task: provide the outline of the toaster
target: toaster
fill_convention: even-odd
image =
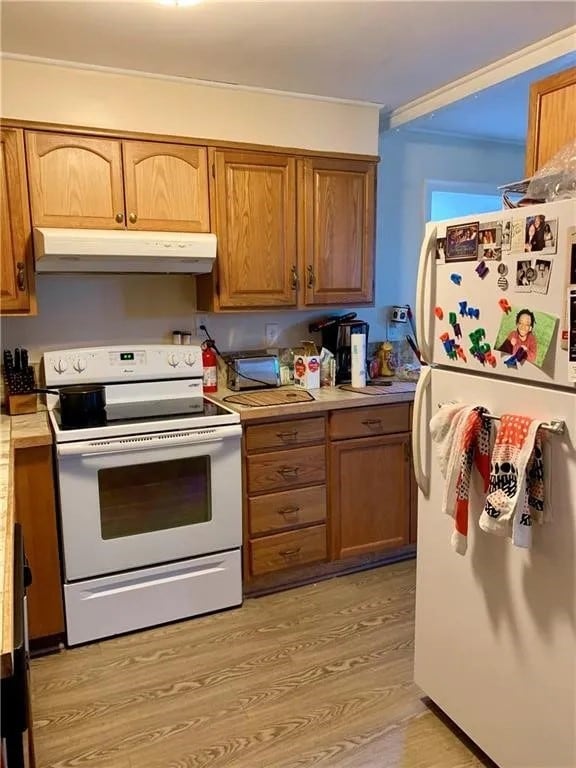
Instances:
[[[270,354],[245,353],[228,356],[228,371],[227,384],[228,388],[234,391],[249,390],[274,387],[280,387],[280,369],[278,357]]]

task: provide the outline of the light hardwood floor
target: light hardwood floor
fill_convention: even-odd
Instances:
[[[420,700],[420,692],[412,682],[415,569],[413,560],[246,602],[239,609],[129,635],[35,660],[32,664],[33,702],[38,768],[308,768],[477,768],[483,764]]]

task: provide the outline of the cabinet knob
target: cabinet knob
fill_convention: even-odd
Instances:
[[[129,222],[132,223],[136,223],[137,219],[137,215],[133,212],[132,211],[129,215]]]
[[[313,266],[308,264],[307,269],[307,287],[309,288],[313,288],[315,282],[315,278]]]
[[[19,291],[25,291],[26,286],[25,279],[25,262],[19,261],[16,266],[17,266],[17,273],[16,278],[17,286]]]
[[[116,222],[118,223],[122,223],[124,220],[124,215],[122,212],[118,212],[115,217]]]

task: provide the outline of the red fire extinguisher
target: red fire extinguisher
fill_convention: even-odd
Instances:
[[[205,393],[212,393],[217,391],[218,387],[217,357],[213,349],[212,342],[209,340],[202,343],[203,379],[203,388]]]

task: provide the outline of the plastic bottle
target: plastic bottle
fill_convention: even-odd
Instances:
[[[210,341],[207,341],[202,344],[203,379],[203,389],[205,393],[213,393],[218,391],[218,375],[217,358]]]

